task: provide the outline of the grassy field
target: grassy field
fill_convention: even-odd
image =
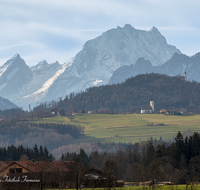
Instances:
[[[58,123],[80,125],[85,126],[85,134],[79,139],[75,141],[78,144],[82,142],[88,143],[89,142],[95,142],[99,141],[104,142],[138,142],[138,140],[146,140],[151,137],[159,139],[160,137],[164,138],[162,139],[175,137],[178,131],[185,131],[187,130],[200,131],[200,115],[184,116],[170,116],[159,114],[125,114],[127,115],[120,114],[116,115],[92,114],[83,114],[81,115],[76,115],[72,122],[66,117],[56,116],[58,117],[47,118],[37,121],[37,123]]]
[[[152,187],[154,188],[150,187],[150,189],[147,185],[147,187],[135,186],[137,187],[122,187],[110,188],[113,190],[200,190],[200,185],[193,185],[195,186],[187,185],[189,186],[185,185],[168,185],[169,186]],[[83,190],[105,190],[108,188],[95,188],[91,189],[83,188]]]

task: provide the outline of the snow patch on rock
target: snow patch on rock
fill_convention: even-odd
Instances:
[[[48,90],[57,78],[65,71],[67,67],[69,67],[73,64],[74,58],[71,59],[67,62],[64,64],[63,64],[62,68],[58,70],[55,74],[44,83],[41,88],[31,94],[30,94],[26,96],[22,97],[22,99],[29,99],[31,98],[35,100],[33,101],[39,101],[43,98],[44,98],[48,91]]]

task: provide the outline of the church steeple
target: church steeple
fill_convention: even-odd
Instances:
[[[151,94],[150,105],[151,106],[153,113],[154,111],[154,101],[152,96]]]
[[[185,81],[187,81],[187,79],[186,70],[184,76]]]

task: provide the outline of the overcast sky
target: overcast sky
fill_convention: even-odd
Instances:
[[[169,44],[174,45],[185,54],[192,55],[200,51],[200,23],[199,19],[200,15],[200,0],[111,0],[36,0],[32,1],[26,0],[0,0],[0,65],[2,65],[9,59],[17,53],[22,57],[29,66],[34,65],[43,60],[51,63],[58,61],[62,64],[74,56],[81,50],[85,42],[98,36],[110,29],[118,26],[122,27],[126,24],[130,24],[137,29],[151,30],[152,26],[156,26],[164,36]]]

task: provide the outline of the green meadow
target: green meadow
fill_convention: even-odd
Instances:
[[[159,139],[161,136],[163,139],[167,138],[171,138],[175,137],[178,131],[188,131],[186,130],[200,131],[200,115],[180,116],[171,115],[153,114],[118,114],[114,115],[104,114],[82,114],[80,115],[76,115],[72,122],[68,117],[64,117],[59,116],[48,118],[44,118],[41,120],[37,121],[37,123],[60,123],[67,124],[80,125],[85,127],[85,134],[79,139],[74,141],[78,144],[82,142],[84,143],[101,141],[102,142],[137,142],[140,140],[147,140],[151,137]]]
[[[144,187],[140,186],[130,187],[120,187],[110,188],[112,190],[200,190],[200,185],[170,185],[166,186],[158,186],[160,187],[153,186],[155,187],[150,186],[150,187],[148,186]],[[94,190],[92,189],[99,190],[105,190],[109,188],[84,188],[82,189],[87,190]]]

